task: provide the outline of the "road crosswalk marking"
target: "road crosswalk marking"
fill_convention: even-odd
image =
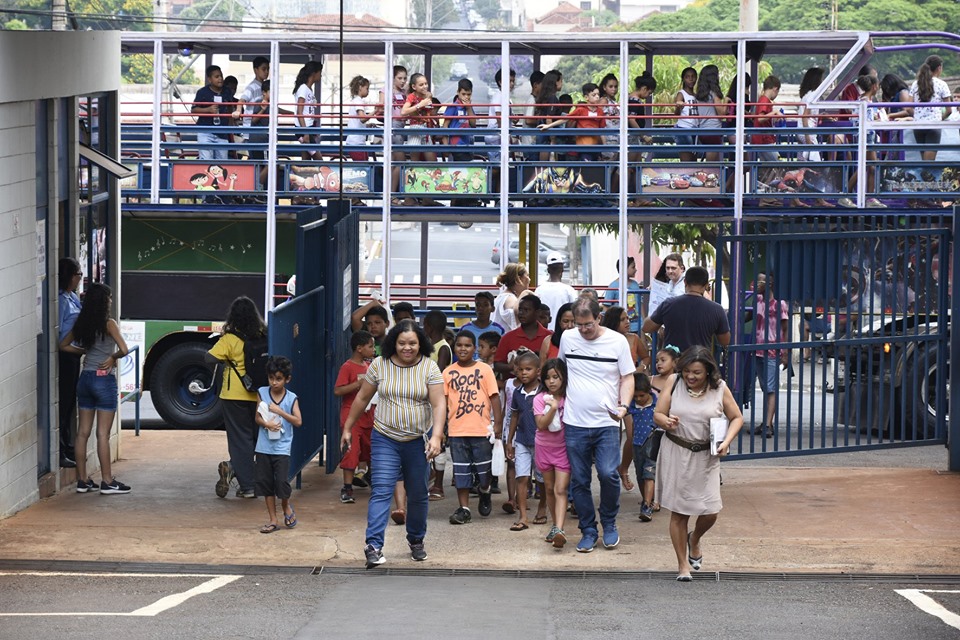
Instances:
[[[919,608],[922,611],[940,619],[946,624],[960,630],[960,615],[950,611],[926,594],[929,593],[948,593],[955,594],[960,593],[960,590],[904,589],[898,589],[894,591],[902,596]]]

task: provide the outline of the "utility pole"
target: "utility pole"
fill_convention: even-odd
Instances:
[[[52,0],[52,22],[51,29],[54,31],[66,31],[66,0]]]
[[[758,31],[758,20],[759,0],[741,0],[740,6],[739,23],[739,32],[754,32]]]

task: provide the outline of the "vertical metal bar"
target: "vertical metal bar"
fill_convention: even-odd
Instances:
[[[135,391],[136,395],[135,400],[135,436],[140,436],[141,419],[140,406],[142,394],[140,376],[140,350],[139,345],[134,345],[132,351],[134,352],[135,360]]]
[[[866,120],[867,104],[865,101],[859,101],[857,105],[859,119],[857,133],[858,137],[857,142],[857,183],[856,202],[859,209],[865,208],[867,182],[866,181],[866,155],[867,147],[866,140],[867,124]]]
[[[392,188],[392,142],[394,121],[393,108],[393,77],[394,49],[392,40],[385,40],[385,79],[384,99],[383,174],[383,207],[381,220],[382,230],[381,258],[382,262],[384,305],[389,308],[391,301],[390,285],[391,281],[391,238],[392,216],[391,201],[393,197]]]
[[[277,150],[279,107],[279,91],[274,89],[271,93],[271,98],[269,108],[270,116],[268,124],[267,193],[265,247],[265,290],[264,313],[265,318],[274,307],[274,285],[276,262],[276,196],[278,188],[277,181]],[[275,86],[279,87],[279,61],[280,55],[279,42],[276,38],[270,41],[270,56],[271,76],[274,80]]]
[[[159,195],[161,167],[160,145],[162,121],[163,61],[163,41],[157,37],[154,41],[154,52],[153,105],[151,137],[151,169],[150,204],[159,204]]]
[[[504,118],[504,114],[509,114],[509,93],[510,45],[509,40],[505,38],[501,43],[501,69],[507,69],[506,75],[501,71],[502,87],[504,79],[507,91],[501,91],[502,105],[500,128],[501,132],[500,145],[500,161],[501,165],[499,191],[499,204],[500,265],[501,273],[508,261],[509,237],[509,118]],[[534,58],[534,68],[539,69],[539,53]],[[531,126],[530,122],[524,120],[523,124],[524,128]],[[518,172],[522,172],[522,168],[518,166]]]
[[[420,301],[419,308],[423,309],[427,309],[428,280],[429,240],[429,221],[421,221],[420,248]]]
[[[955,205],[953,209],[952,235],[945,234],[941,241],[941,266],[939,287],[942,291],[942,299],[948,297],[950,281],[956,282],[960,274],[960,253],[954,245],[960,234],[960,207]],[[947,408],[943,403],[938,403],[938,425],[946,425],[949,429],[948,440],[949,444],[948,469],[953,472],[960,471],[960,422],[957,418],[960,413],[960,384],[950,384],[949,395],[949,408],[954,417],[952,421],[946,422]],[[950,345],[950,361],[953,367],[960,367],[960,341],[952,332],[952,324],[943,323],[941,330]],[[960,296],[955,292],[949,293],[951,318],[960,318]],[[945,274],[942,265],[947,265],[945,245],[952,246],[952,259],[949,273]],[[945,376],[938,380],[938,393],[945,390],[945,381],[949,379]]]
[[[619,84],[620,96],[619,143],[619,155],[618,159],[619,175],[618,220],[618,248],[620,269],[618,298],[620,306],[626,309],[627,293],[629,281],[628,275],[629,227],[627,211],[628,193],[628,166],[627,147],[628,137],[627,133],[628,117],[628,61],[628,43],[625,39],[620,41],[620,80]]]
[[[730,294],[731,307],[730,312],[731,324],[734,328],[732,332],[731,347],[741,343],[742,324],[741,277],[743,261],[742,256],[742,240],[739,236],[743,234],[743,201],[744,187],[742,174],[744,158],[743,150],[744,138],[744,124],[743,91],[738,91],[737,101],[738,107],[736,122],[735,162],[733,239],[731,249],[731,255]],[[746,43],[742,38],[737,41],[737,70],[738,86],[743,86],[745,69]],[[734,374],[733,380],[736,389],[736,367],[732,367]],[[725,179],[721,170],[721,180]]]

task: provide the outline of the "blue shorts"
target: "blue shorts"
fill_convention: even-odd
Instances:
[[[759,381],[761,391],[766,394],[771,393],[776,393],[779,388],[779,362],[777,358],[757,356],[755,360],[756,376]]]
[[[696,139],[694,135],[690,134],[678,134],[680,133],[674,135],[675,144],[679,146],[691,146],[696,144]]]
[[[638,480],[655,480],[657,461],[651,458],[652,452],[652,445],[654,440],[652,432],[651,434],[642,445],[633,445],[635,469]]]
[[[478,436],[470,437],[458,437],[454,436],[449,438],[448,444],[453,464],[454,481],[457,489],[468,489],[474,486],[475,477],[480,488],[486,488],[490,486],[491,476],[492,444],[487,437]]]
[[[99,371],[91,370],[81,371],[77,387],[77,401],[79,409],[84,410],[116,411],[118,406],[118,390],[116,377],[113,372],[106,375],[97,375]]]

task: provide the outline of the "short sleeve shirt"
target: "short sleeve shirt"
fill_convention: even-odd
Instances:
[[[543,446],[552,448],[554,447],[566,447],[564,429],[558,431],[554,431],[537,429],[535,439],[537,448]],[[535,416],[541,416],[546,414],[546,403],[545,398],[550,392],[544,391],[536,395],[533,401],[533,412]],[[562,427],[565,404],[565,397],[556,398],[557,404],[557,414],[560,419]]]
[[[229,127],[232,123],[229,115],[233,110],[233,106],[228,103],[234,102],[234,96],[225,92],[218,94],[214,92],[209,86],[204,86],[199,89],[195,97],[194,102],[201,107],[209,107],[211,103],[217,102],[218,99],[222,101],[218,107],[219,115],[203,113],[194,114],[196,118],[196,124],[202,126],[222,126]]]
[[[614,330],[606,329],[595,340],[587,340],[581,336],[579,330],[565,331],[561,336],[559,357],[567,363],[568,377],[564,421],[566,425],[587,428],[598,428],[618,425],[618,421],[610,415],[610,411],[615,410],[619,404],[619,390],[622,376],[634,373],[636,369],[626,337]]]
[[[636,446],[642,446],[656,427],[653,420],[654,410],[657,403],[657,398],[656,394],[652,394],[652,401],[647,407],[638,407],[634,401],[631,401],[628,411],[633,421],[633,440],[632,444]]]
[[[223,383],[219,398],[226,400],[236,400],[256,402],[258,398],[257,391],[246,391],[237,373],[241,376],[245,374],[244,347],[244,341],[236,335],[231,333],[225,333],[208,352],[223,363]]]
[[[449,437],[486,437],[489,433],[488,427],[491,423],[492,403],[499,402],[499,390],[493,370],[485,363],[476,360],[472,365],[463,366],[457,361],[443,371],[444,392],[447,402],[447,427]]]
[[[533,403],[536,396],[542,389],[538,388],[529,393],[520,386],[513,393],[511,402],[512,406],[512,414],[517,414],[517,424],[515,432],[515,442],[528,447],[534,447],[537,429],[535,421]]]
[[[548,338],[553,332],[538,324],[537,333],[533,339],[528,338],[522,327],[519,327],[504,334],[498,346],[495,358],[495,362],[507,362],[509,353],[516,350],[522,346],[538,354],[544,340]]]
[[[316,120],[314,116],[316,112],[316,100],[315,95],[311,88],[306,84],[302,84],[295,93],[295,99],[298,101],[303,98],[304,102],[302,112],[306,127],[312,127],[316,125]]]
[[[428,116],[434,115],[434,107],[431,105],[417,111],[415,115],[407,116],[407,125],[410,126],[432,127],[436,125],[433,118]],[[415,93],[410,93],[405,100],[405,105],[415,105],[423,100]]]
[[[374,428],[383,435],[397,441],[409,441],[422,437],[432,426],[432,406],[429,399],[429,386],[443,384],[443,379],[437,364],[429,358],[423,357],[413,365],[403,366],[393,363],[389,358],[377,357],[371,364],[363,378],[377,388],[378,403],[374,414]]]
[[[915,106],[914,109],[913,121],[936,122],[942,121],[942,107]],[[948,86],[944,81],[939,78],[932,78],[933,82],[934,92],[929,102],[938,103],[947,102],[951,102],[951,94]],[[909,90],[912,101],[920,102],[918,85],[914,83]]]
[[[253,114],[257,108],[257,104],[261,102],[263,98],[262,83],[260,80],[254,79],[244,89],[239,98],[245,102],[244,111],[247,114]],[[243,117],[243,126],[247,127],[252,126],[252,118],[248,117]]]
[[[771,115],[773,111],[773,103],[767,96],[763,95],[759,97],[756,113],[758,118]],[[754,134],[752,137],[752,144],[763,144],[767,145],[776,143],[776,136],[768,133]],[[767,127],[772,125],[768,122],[763,124],[757,124],[755,119],[755,125],[759,127]]]
[[[730,332],[728,319],[722,306],[699,295],[693,294],[684,294],[665,300],[650,317],[655,323],[664,327],[665,343],[677,346],[681,352],[694,345],[710,347],[715,336]]]
[[[789,320],[788,307],[786,301],[771,299],[757,302],[755,313],[756,317],[755,326],[755,343],[759,345],[770,343],[783,342],[786,338],[782,333],[781,321]],[[770,358],[775,359],[779,358],[779,352],[775,349],[760,350],[756,352],[757,357],[766,355]]]
[[[350,385],[363,377],[366,373],[368,368],[368,364],[364,362],[359,364],[349,360],[341,366],[334,386],[338,387]],[[341,397],[341,406],[340,417],[341,427],[346,421],[358,392],[356,391]],[[365,428],[371,427],[373,423],[373,409],[369,411],[365,411],[356,422],[356,427]]]

